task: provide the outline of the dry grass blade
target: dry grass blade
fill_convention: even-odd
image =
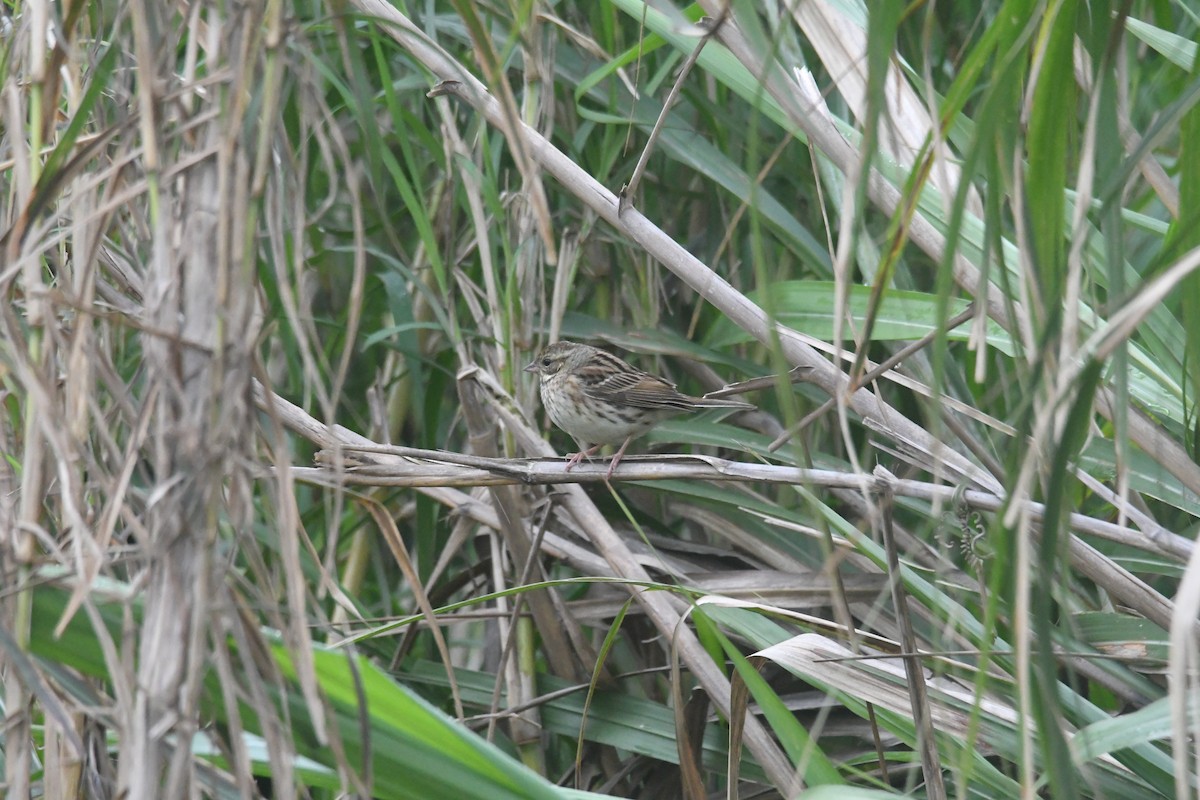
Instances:
[[[824,685],[864,702],[907,716],[912,714],[904,668],[890,658],[869,662],[844,646],[818,634],[803,634],[755,653],[789,669],[798,671]],[[972,709],[977,708],[989,718],[1005,725],[1016,725],[1018,715],[1012,708],[990,697],[978,697],[972,689],[947,679],[930,680],[930,702],[928,707],[935,730],[965,742],[973,739]]]

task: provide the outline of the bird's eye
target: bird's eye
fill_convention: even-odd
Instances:
[[[551,358],[547,357],[543,358],[541,363],[543,368],[550,368],[554,362]]]

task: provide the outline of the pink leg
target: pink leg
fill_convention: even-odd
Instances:
[[[606,474],[606,481],[610,480],[615,469],[623,455],[628,445],[633,437],[631,436],[624,441],[612,460]]]
[[[602,445],[597,444],[586,450],[581,451],[571,456],[566,464],[565,471],[569,472],[574,467],[583,461],[583,459],[587,458],[594,454]]]

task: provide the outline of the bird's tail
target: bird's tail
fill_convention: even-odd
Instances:
[[[719,408],[749,410],[757,407],[752,404],[732,399],[700,397],[701,398],[693,398],[695,408]]]

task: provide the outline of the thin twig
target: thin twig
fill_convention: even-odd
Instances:
[[[409,461],[380,459],[374,464],[343,465],[340,470],[331,467],[293,468],[298,478],[318,484],[407,487],[446,487],[491,486],[522,483],[531,485],[603,483],[607,476],[607,464],[585,462],[566,472],[564,459],[483,459],[458,454],[401,447],[365,447],[346,443],[343,450],[401,457]],[[659,456],[625,456],[611,475],[613,481],[705,480],[812,486],[833,489],[862,489],[874,480],[859,473],[732,461],[707,456],[693,455]],[[1181,558],[1191,553],[1194,543],[1162,527],[1144,531],[1113,524],[1073,511],[1068,522],[1074,531]],[[929,501],[951,502],[958,487],[906,479],[896,481],[895,490],[898,495]],[[1008,499],[979,490],[962,491],[962,500],[973,509],[995,512],[1003,509]],[[1034,520],[1042,519],[1044,504],[1023,500]],[[461,460],[493,463],[460,468],[453,462]],[[333,451],[318,453],[318,461],[333,459]],[[430,460],[411,460],[416,456]]]
[[[973,317],[975,305],[972,301],[964,311],[949,320],[943,325],[904,347],[859,378],[847,391],[852,392],[862,386],[869,384],[889,371],[904,360],[933,342],[939,335],[952,330]],[[768,447],[768,452],[775,452],[787,441],[833,407],[837,399],[832,397],[774,440]]]
[[[682,87],[704,48],[724,19],[723,15],[715,20],[705,19],[700,21],[699,26],[704,32],[699,41],[682,66],[676,80],[663,104],[662,110],[649,136],[629,181],[619,194],[619,210],[623,211],[631,205],[651,153],[665,123],[668,113],[675,102]]]
[[[943,800],[946,795],[930,711],[923,667],[908,607],[908,596],[904,589],[893,525],[894,496],[891,491],[892,474],[877,468],[876,473],[881,527],[888,564],[888,574],[896,623],[898,627],[904,657],[903,662],[908,685],[918,749],[921,755],[922,769],[926,784],[926,794],[933,800]]]

